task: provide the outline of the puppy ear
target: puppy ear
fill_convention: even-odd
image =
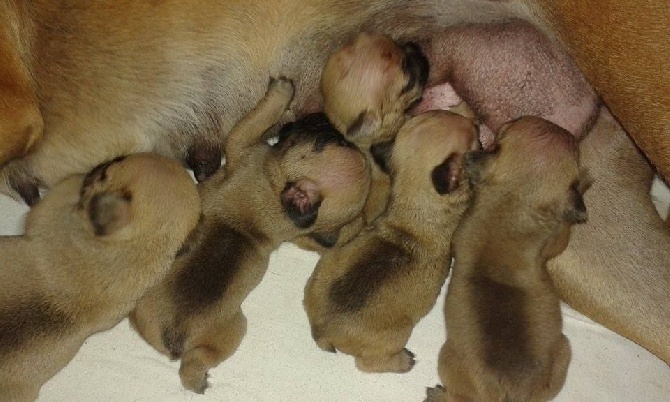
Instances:
[[[365,136],[372,136],[379,128],[381,124],[381,118],[375,113],[368,110],[361,113],[353,123],[347,128],[346,132],[346,136],[351,139],[358,137]]]
[[[320,245],[326,248],[330,248],[334,247],[337,243],[339,236],[340,232],[338,228],[338,230],[332,232],[320,233],[314,233],[309,236],[314,240]]]
[[[130,204],[132,198],[130,194],[124,193],[111,193],[105,192],[93,196],[88,207],[88,215],[96,236],[106,236],[112,234],[126,226],[131,219]]]
[[[281,203],[284,211],[297,227],[303,229],[313,225],[316,220],[318,214],[318,210],[322,201],[320,192],[317,184],[309,180],[302,180],[295,182],[288,182],[282,191],[281,196]]]
[[[434,168],[431,174],[432,183],[437,192],[441,195],[448,194],[457,189],[460,185],[463,172],[463,154],[459,153],[452,153],[440,164]]]
[[[573,224],[586,222],[588,217],[587,210],[583,199],[583,195],[587,189],[591,186],[592,180],[587,171],[584,168],[580,173],[580,179],[571,185],[569,192],[569,197],[568,206],[563,215],[563,219],[567,222]]]
[[[388,174],[390,171],[389,165],[394,143],[394,139],[389,141],[373,144],[370,148],[370,152],[375,162],[380,168],[384,172]]]

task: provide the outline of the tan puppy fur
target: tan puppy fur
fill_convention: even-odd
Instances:
[[[587,220],[582,195],[590,182],[579,166],[577,142],[569,132],[546,120],[536,117],[524,117],[503,126],[497,133],[496,151],[469,155],[466,161],[466,173],[472,180],[473,192],[472,203],[455,233],[452,242],[455,261],[444,307],[447,331],[447,340],[439,355],[439,375],[445,387],[428,391],[430,401],[546,401],[556,396],[564,384],[571,353],[568,340],[562,333],[562,319],[559,300],[554,291],[546,269],[546,261],[564,250],[568,243],[571,224]]]
[[[396,138],[390,159],[390,168],[393,181],[391,200],[388,209],[374,224],[348,243],[323,255],[305,288],[304,304],[312,329],[312,335],[319,347],[327,351],[338,351],[355,356],[358,369],[368,372],[406,372],[414,366],[413,354],[404,348],[416,323],[432,308],[449,271],[450,259],[449,241],[469,198],[469,185],[461,177],[463,155],[477,147],[477,130],[467,118],[445,111],[431,111],[411,119],[401,129]]]
[[[360,215],[337,231],[333,232],[319,233],[311,233],[307,236],[301,237],[292,240],[293,243],[304,249],[322,253],[330,248],[340,246],[347,242],[360,233],[365,224],[363,217],[363,212]],[[307,136],[324,138],[339,137],[343,142],[344,138],[323,113],[313,113],[305,116],[295,122],[289,123],[282,127],[281,131],[282,135],[290,134],[295,135],[299,134]],[[370,165],[374,164],[370,157],[367,162]]]
[[[174,269],[165,281],[148,293],[131,315],[131,322],[148,343],[162,353],[181,360],[180,374],[183,385],[190,390],[203,394],[207,386],[207,371],[234,353],[246,332],[246,319],[241,310],[242,301],[260,282],[267,268],[271,252],[282,242],[312,233],[332,233],[358,216],[364,204],[369,186],[369,170],[364,155],[339,134],[322,136],[300,131],[280,133],[280,141],[272,147],[262,140],[263,133],[277,122],[288,106],[293,94],[291,82],[282,79],[271,82],[267,95],[250,114],[238,123],[227,138],[225,147],[226,161],[224,169],[199,186],[203,202],[203,219],[187,244],[187,251],[176,260]]]
[[[331,54],[325,65],[321,79],[321,89],[324,99],[324,111],[336,128],[361,147],[367,148],[374,143],[392,140],[405,120],[405,112],[413,102],[419,99],[428,78],[428,63],[418,46],[411,43],[400,45],[387,36],[377,33],[363,32]]]
[[[428,62],[417,45],[408,43],[401,46],[388,37],[377,33],[362,32],[351,41],[332,53],[325,65],[321,80],[321,91],[324,98],[324,112],[336,128],[365,152],[372,167],[372,180],[370,194],[365,207],[363,217],[365,223],[371,223],[383,212],[386,207],[390,193],[390,177],[375,164],[369,149],[375,144],[391,141],[405,120],[405,112],[420,97],[428,79]]]
[[[134,308],[136,301],[165,275],[188,234],[196,225],[200,211],[200,201],[194,184],[185,170],[177,163],[162,157],[147,154],[130,156],[100,165],[86,176],[72,177],[55,186],[41,202],[28,214],[25,235],[0,238],[0,251],[3,261],[0,273],[0,400],[5,401],[30,401],[36,399],[41,386],[70,361],[89,335],[115,326]]]

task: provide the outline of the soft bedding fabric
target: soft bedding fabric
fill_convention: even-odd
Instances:
[[[169,402],[178,401],[423,401],[426,387],[435,385],[438,381],[436,368],[438,351],[445,338],[442,311],[443,293],[431,313],[416,327],[407,347],[417,355],[417,365],[407,374],[365,374],[355,370],[353,358],[345,355],[322,352],[312,341],[307,320],[302,307],[303,286],[318,258],[316,254],[303,251],[290,244],[284,244],[272,257],[269,269],[262,283],[242,305],[249,322],[248,333],[235,355],[210,372],[211,386],[204,395],[197,395],[182,389],[177,371],[179,364],[159,354],[142,341],[125,320],[113,329],[90,337],[73,361],[42,388],[39,402],[117,401],[127,402],[152,401]],[[580,314],[564,306],[564,331],[572,344],[573,356],[565,386],[557,401],[670,401],[670,369],[665,363],[635,344],[594,323]],[[26,208],[0,195],[0,234],[19,234]],[[659,209],[666,211],[670,195],[659,185],[655,190],[662,204]]]

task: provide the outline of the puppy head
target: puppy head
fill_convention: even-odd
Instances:
[[[372,147],[374,158],[381,162],[382,166],[387,166],[392,177],[394,188],[400,186],[403,194],[409,194],[415,198],[417,193],[434,194],[440,196],[452,193],[467,186],[462,186],[463,180],[462,168],[465,154],[479,148],[476,126],[468,119],[447,111],[435,110],[421,114],[407,121],[400,130],[390,153],[387,146],[383,144]]]
[[[324,114],[312,114],[294,123],[290,123],[281,129],[278,143],[273,146],[271,161],[276,165],[274,182],[277,186],[284,211],[297,227],[303,229],[309,228],[310,232],[327,232],[336,230],[360,214],[369,190],[370,182],[370,172],[365,156],[351,143],[347,141],[329,122]]]
[[[585,170],[579,166],[578,142],[568,131],[542,118],[531,116],[526,116],[505,124],[499,130],[496,143],[491,151],[487,152],[480,151],[469,156],[466,161],[466,170],[474,185],[475,191],[479,192],[479,188],[488,187],[492,189],[492,193],[500,200],[504,198],[513,201],[510,205],[528,212],[530,217],[529,224],[538,225],[550,231],[562,225],[567,228],[572,224],[586,221],[587,213],[583,198],[583,194],[591,184],[591,180]],[[559,248],[555,245],[551,248]]]
[[[97,166],[84,177],[81,183],[77,205],[77,211],[89,235],[105,242],[135,240],[140,241],[158,238],[169,244],[176,242],[180,244],[188,233],[196,226],[200,212],[200,200],[194,183],[184,169],[175,161],[152,154],[137,154],[124,157],[120,157]]]
[[[389,38],[380,34],[363,32],[351,42],[346,44],[331,55],[327,62],[322,75],[321,88],[324,99],[324,110],[335,127],[349,139],[361,147],[391,139],[404,121],[404,114],[411,104],[420,98],[428,78],[428,61],[416,44],[410,43],[399,45]]]

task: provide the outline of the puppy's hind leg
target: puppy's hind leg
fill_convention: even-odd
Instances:
[[[237,123],[233,128],[226,139],[225,145],[226,163],[231,167],[246,156],[245,149],[251,146],[259,144],[262,140],[263,134],[277,122],[288,107],[294,95],[294,87],[292,81],[283,77],[278,78],[271,78],[266,94],[259,102],[254,109]]]
[[[364,372],[380,373],[385,372],[405,373],[411,370],[415,363],[414,354],[404,347],[400,352],[391,355],[381,354],[367,354],[360,356],[356,356],[356,367],[360,370]]]
[[[568,339],[563,335],[556,350],[556,351],[552,357],[553,365],[551,372],[550,372],[546,390],[541,394],[539,399],[544,400],[551,400],[555,398],[563,387],[566,379],[569,363],[571,359],[571,348]]]
[[[315,319],[313,317],[313,311],[308,308],[305,308],[308,314],[308,318],[310,322],[311,335],[318,347],[324,351],[332,353],[337,353],[337,350],[333,343],[328,335],[327,336],[328,331],[324,331],[322,325],[315,323]],[[310,286],[312,278],[308,282],[307,286]]]
[[[183,387],[199,394],[203,394],[209,384],[207,380],[208,376],[208,370],[230,357],[238,348],[246,332],[247,322],[243,312],[239,311],[229,320],[211,325],[203,335],[194,342],[195,346],[183,352],[179,373]]]
[[[344,352],[355,356],[356,363],[356,367],[363,372],[381,373],[385,372],[404,373],[410,371],[413,367],[415,363],[414,354],[405,347],[410,337],[413,327],[414,326],[393,326],[382,329],[375,329],[363,327],[359,329],[357,334],[354,328],[355,335],[352,340],[355,340],[354,344],[357,345],[354,349],[350,349],[345,345],[340,349]]]

